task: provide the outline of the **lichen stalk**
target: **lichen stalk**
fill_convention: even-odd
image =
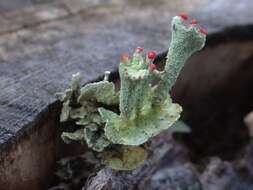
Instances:
[[[170,91],[172,87],[175,83],[187,59],[194,53],[202,49],[205,43],[206,35],[200,32],[196,26],[197,20],[192,21],[192,24],[188,27],[184,25],[184,21],[185,21],[187,17],[177,16],[173,18],[171,25],[172,35],[170,46],[166,58],[166,62],[163,75],[159,83],[156,88],[153,100],[153,104],[157,105],[161,105],[166,98],[169,90]]]

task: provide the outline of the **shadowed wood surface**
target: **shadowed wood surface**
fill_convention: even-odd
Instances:
[[[216,32],[219,32],[219,40],[235,40],[226,38],[226,29],[238,26],[248,26],[244,32],[247,37],[252,36],[253,8],[253,2],[249,0],[238,1],[234,0],[197,0],[189,1],[185,0],[175,1],[160,0],[156,1],[144,0],[133,1],[135,0],[122,1],[112,0],[104,1],[98,0],[93,2],[78,0],[66,0],[27,6],[11,12],[4,12],[0,14],[0,100],[0,161],[4,160],[8,146],[18,144],[25,136],[29,136],[29,130],[34,130],[35,126],[44,126],[47,119],[57,115],[59,108],[55,102],[54,94],[66,88],[73,72],[81,71],[83,78],[82,82],[86,83],[101,76],[105,70],[116,70],[121,52],[131,53],[136,46],[142,46],[146,49],[161,52],[168,47],[170,33],[169,24],[172,17],[179,12],[186,11],[196,18],[209,32],[214,40]],[[47,126],[54,126],[55,120]],[[38,142],[37,146],[43,144]]]
[[[223,0],[209,1],[177,1],[177,3],[162,0],[156,1],[141,1],[109,1],[105,4],[99,6],[99,4],[92,9],[81,11],[75,14],[71,14],[66,4],[58,4],[48,9],[46,5],[35,7],[28,7],[27,9],[3,14],[3,20],[8,19],[10,25],[16,23],[20,25],[19,29],[4,33],[0,37],[0,57],[1,61],[0,66],[0,94],[1,98],[0,103],[0,142],[4,143],[10,138],[22,129],[28,127],[35,119],[37,115],[47,108],[47,106],[55,101],[54,93],[63,90],[67,85],[72,74],[78,71],[82,72],[84,83],[95,79],[106,70],[113,70],[117,68],[118,58],[121,52],[125,52],[130,53],[134,47],[139,46],[155,50],[159,52],[167,48],[169,39],[169,22],[172,16],[179,11],[185,10],[192,13],[208,30],[212,32],[221,30],[228,26],[243,25],[251,23],[253,19],[252,2],[248,0],[239,1],[228,1]],[[27,18],[22,22],[22,16]]]

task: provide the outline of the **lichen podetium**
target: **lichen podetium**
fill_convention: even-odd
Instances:
[[[66,142],[77,141],[86,142],[88,147],[102,155],[103,163],[107,164],[117,170],[131,170],[141,165],[146,158],[148,154],[145,144],[150,138],[158,134],[172,126],[179,119],[182,109],[180,105],[173,103],[168,93],[171,89],[187,59],[194,53],[202,49],[205,43],[206,37],[206,30],[197,26],[197,22],[194,18],[187,27],[185,23],[189,16],[184,13],[182,13],[177,16],[173,17],[171,24],[172,36],[166,59],[166,64],[163,71],[158,71],[153,61],[157,54],[153,51],[148,52],[144,58],[143,53],[144,49],[140,47],[136,48],[132,58],[125,54],[121,55],[119,69],[121,87],[119,92],[116,93],[114,83],[108,81],[110,72],[106,71],[105,76],[103,81],[91,83],[81,87],[80,82],[80,73],[73,75],[70,87],[65,92],[56,94],[59,100],[63,102],[62,112],[60,118],[61,122],[72,120],[76,122],[77,130],[73,132],[62,132],[62,139]]]

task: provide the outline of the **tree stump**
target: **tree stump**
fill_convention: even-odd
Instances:
[[[166,149],[167,153],[157,153],[160,149],[154,142],[152,152],[160,156],[153,156],[141,169],[129,173],[115,172],[106,167],[87,182],[86,189],[101,188],[113,189],[117,187],[128,188],[154,188],[162,181],[165,187],[175,188],[177,181],[182,175],[186,177],[185,185],[191,185],[192,178],[198,184],[207,184],[209,174],[198,173],[190,161],[214,155],[219,156],[226,155],[224,159],[234,160],[234,156],[249,142],[246,129],[241,130],[242,118],[253,107],[250,103],[251,96],[252,66],[248,63],[252,62],[253,3],[249,0],[236,1],[216,0],[195,0],[190,2],[182,0],[174,2],[160,0],[156,1],[108,1],[104,3],[99,2],[94,5],[86,5],[79,1],[74,4],[67,1],[19,9],[14,12],[7,12],[0,15],[0,40],[2,45],[0,49],[0,97],[0,187],[4,190],[21,189],[44,189],[48,187],[53,175],[56,160],[63,156],[73,154],[81,150],[72,151],[72,146],[64,146],[59,138],[59,123],[58,119],[60,106],[54,97],[55,92],[65,89],[72,74],[78,71],[82,72],[84,83],[96,80],[102,75],[105,70],[116,70],[120,53],[124,52],[129,53],[136,45],[161,52],[167,48],[168,40],[168,24],[171,17],[181,11],[187,11],[201,23],[205,24],[209,34],[205,50],[191,59],[186,66],[172,92],[174,101],[180,103],[185,109],[185,120],[193,127],[191,136],[184,137],[187,146],[190,150],[190,155],[186,158],[181,155],[173,155],[179,145],[170,138],[170,142],[164,141],[171,149]],[[231,163],[227,164],[218,159],[211,162],[210,169],[214,165],[220,165],[215,172],[224,167],[223,173],[237,173],[230,170]],[[163,156],[171,159],[171,163],[178,162],[182,164],[163,166]],[[210,145],[218,141],[223,149],[218,149]],[[229,130],[229,123],[239,124],[234,127]],[[156,143],[163,141],[164,137],[157,137]],[[210,133],[212,138],[218,133],[217,139],[206,138]],[[230,146],[227,142],[232,139],[236,141]],[[96,179],[101,181],[100,187],[96,185]],[[231,120],[223,120],[224,116],[232,118]],[[180,162],[180,158],[185,158],[186,162]],[[219,100],[220,105],[215,104],[215,100]],[[161,53],[161,65],[164,57]],[[178,185],[184,188],[179,180]],[[240,110],[239,114],[232,110]],[[181,171],[176,175],[174,171]],[[206,143],[206,152],[203,147]],[[172,182],[165,181],[170,178]],[[230,86],[233,80],[233,88]],[[127,185],[133,182],[133,186]],[[241,141],[243,136],[246,140]],[[167,159],[166,164],[170,163]]]

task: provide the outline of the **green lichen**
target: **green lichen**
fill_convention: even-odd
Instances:
[[[61,110],[60,121],[62,122],[67,121],[70,117],[71,111],[72,113],[72,108],[73,108],[78,105],[77,100],[78,96],[79,98],[80,92],[80,73],[77,73],[72,76],[70,87],[70,88],[65,90],[65,92],[56,94],[56,98],[63,102],[62,111]]]
[[[172,34],[171,42],[169,48],[167,56],[166,63],[164,71],[164,74],[156,88],[154,97],[153,98],[153,103],[160,105],[166,98],[168,90],[170,90],[176,81],[177,78],[186,61],[191,55],[197,51],[201,50],[204,46],[206,38],[206,35],[200,32],[194,25],[187,27],[184,24],[184,20],[179,15],[173,18],[171,26]]]
[[[132,120],[125,120],[120,116],[111,111],[107,110],[103,108],[99,108],[99,113],[101,114],[103,121],[107,123],[104,130],[106,136],[111,142],[115,144],[132,145],[140,145],[144,143],[149,140],[149,138],[158,134],[163,130],[168,128],[180,117],[180,113],[183,109],[177,104],[173,104],[170,98],[168,98],[161,107],[154,107],[150,109],[146,114],[140,115]]]
[[[119,96],[115,91],[115,87],[113,83],[105,80],[104,81],[88,84],[82,88],[81,87],[81,92],[79,98],[78,97],[78,102],[81,104],[86,104],[87,101],[96,101],[96,102],[108,105],[115,105],[119,104]]]
[[[163,71],[158,71],[153,63],[154,57],[154,52],[149,52],[145,58],[143,57],[142,48],[137,48],[133,55],[132,59],[124,54],[122,57],[119,65],[120,83],[120,91],[116,93],[114,83],[108,81],[110,72],[106,71],[104,80],[99,82],[90,83],[81,88],[80,85],[80,74],[73,75],[70,87],[64,93],[58,94],[59,100],[63,102],[62,112],[60,118],[61,121],[73,120],[76,124],[77,128],[74,132],[64,132],[62,135],[63,140],[67,142],[74,141],[86,142],[89,148],[97,152],[101,152],[104,162],[116,170],[131,170],[139,166],[146,158],[148,154],[146,150],[143,146],[150,138],[173,126],[173,131],[189,132],[187,127],[178,121],[182,109],[180,105],[173,103],[168,93],[174,84],[180,72],[186,61],[193,53],[202,49],[205,43],[206,35],[194,25],[186,26],[184,24],[185,17],[179,16],[175,16],[171,22],[172,36],[165,67]]]
[[[136,146],[122,146],[124,147],[120,147],[119,151],[115,152],[116,151],[105,152],[104,157],[104,163],[108,165],[113,169],[118,170],[133,170],[144,162],[148,155],[147,151],[144,148]]]

